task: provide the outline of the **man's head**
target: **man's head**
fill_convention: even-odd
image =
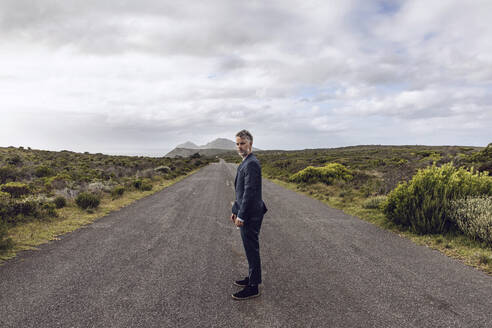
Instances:
[[[250,132],[246,130],[240,130],[236,135],[236,146],[238,154],[243,158],[247,156],[252,152],[252,148],[253,138]]]

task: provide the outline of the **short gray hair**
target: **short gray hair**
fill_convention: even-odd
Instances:
[[[245,139],[249,140],[252,145],[253,139],[253,137],[250,132],[244,129],[240,131],[236,134],[236,137],[240,137],[241,139]]]

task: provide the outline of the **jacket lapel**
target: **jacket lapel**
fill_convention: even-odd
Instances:
[[[239,172],[242,166],[252,155],[252,153],[250,153],[239,165],[237,169],[237,171],[235,179],[235,188],[236,190],[238,176],[239,174]]]
[[[237,187],[237,181],[239,173],[239,171],[243,163],[243,162],[239,164],[237,170],[235,180],[235,190]]]

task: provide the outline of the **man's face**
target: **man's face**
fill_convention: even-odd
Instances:
[[[252,148],[252,144],[246,139],[240,138],[241,137],[236,137],[236,145],[237,151],[240,156],[244,158],[245,157],[250,153]]]

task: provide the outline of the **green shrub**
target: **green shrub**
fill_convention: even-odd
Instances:
[[[469,197],[464,199],[454,200],[451,204],[449,213],[450,215],[450,219],[454,221],[462,232],[474,239],[482,241],[492,245],[492,197]]]
[[[489,143],[484,149],[478,152],[471,154],[470,157],[471,161],[476,162],[491,160],[492,160],[492,143]]]
[[[153,185],[149,183],[145,183],[144,185],[143,183],[141,190],[144,191],[149,191],[153,189]]]
[[[408,160],[403,158],[395,157],[388,160],[387,159],[387,164],[398,166],[402,166],[408,164]]]
[[[343,198],[342,199],[342,202],[352,202],[355,196],[354,190],[353,190],[349,188],[343,188],[339,193],[339,197]]]
[[[8,237],[8,233],[7,224],[1,221],[0,222],[0,252],[3,252],[12,248],[13,248],[13,243],[12,238]]]
[[[317,167],[309,166],[298,172],[292,175],[289,180],[292,182],[301,183],[312,183],[321,182],[330,185],[336,180],[340,180],[347,181],[351,180],[353,176],[351,171],[341,164],[337,163],[330,163],[323,167]]]
[[[41,204],[39,214],[37,218],[42,219],[54,217],[57,217],[58,215],[55,209],[56,207],[55,203],[47,202]]]
[[[22,164],[22,158],[17,154],[16,154],[13,156],[6,159],[8,160],[6,160],[8,164],[17,166],[18,165]]]
[[[487,265],[491,263],[492,263],[492,258],[491,258],[485,254],[480,254],[479,257],[479,264],[482,264]]]
[[[113,199],[116,198],[120,197],[124,194],[125,190],[125,187],[123,186],[115,186],[117,187],[113,188],[111,192]]]
[[[82,192],[77,196],[75,200],[77,205],[81,208],[84,209],[92,208],[96,208],[100,205],[100,200],[98,196],[94,194],[86,192]]]
[[[144,179],[140,188],[140,190],[144,191],[148,191],[152,190],[153,187],[152,182],[150,179]]]
[[[54,203],[37,199],[31,196],[20,199],[13,199],[9,197],[8,200],[1,196],[0,197],[0,221],[13,226],[17,225],[17,224],[31,221],[35,219],[43,219],[58,216],[55,210],[56,206]]]
[[[368,209],[382,209],[383,206],[387,198],[386,196],[381,196],[370,197],[363,202],[362,207]]]
[[[470,161],[471,161],[477,164],[478,170],[483,171],[488,171],[492,170],[492,143],[489,143],[486,148],[478,152],[474,153],[469,157]]]
[[[7,219],[12,211],[11,206],[11,197],[8,193],[0,191],[0,224],[7,221]]]
[[[132,186],[136,189],[141,189],[142,183],[143,183],[141,179],[137,179],[132,182]]]
[[[71,177],[69,174],[65,173],[60,173],[52,177],[47,180],[50,184],[50,188],[55,189],[62,189],[67,187],[69,181],[71,181]]]
[[[15,225],[22,222],[26,222],[35,218],[39,214],[38,209],[38,204],[35,200],[31,199],[16,200],[9,198],[8,202],[4,199],[0,201],[0,221],[8,225]]]
[[[441,160],[442,158],[441,154],[437,152],[431,152],[428,156],[421,159],[421,161],[437,162]]]
[[[58,209],[65,207],[67,204],[67,203],[66,199],[62,196],[59,196],[55,198],[53,202]]]
[[[0,191],[6,192],[10,194],[13,198],[18,198],[29,193],[30,192],[29,188],[26,184],[18,182],[10,182],[0,186]]]
[[[167,173],[171,172],[171,169],[167,166],[160,166],[153,169],[156,171],[162,173]]]
[[[40,165],[42,166],[39,166],[35,169],[34,174],[38,177],[45,177],[52,176],[54,173],[53,169],[45,165]]]
[[[0,191],[0,203],[1,205],[3,201],[9,201],[11,196],[10,194],[6,192]]]
[[[397,224],[411,227],[416,233],[441,233],[455,227],[448,214],[451,201],[468,196],[492,195],[492,178],[485,173],[469,171],[463,168],[455,168],[451,162],[440,167],[434,165],[418,171],[409,182],[401,183],[392,191],[388,195],[388,199],[384,206],[384,212],[389,219]]]
[[[24,216],[36,217],[38,213],[38,203],[35,199],[27,198],[29,199],[25,199],[12,203],[13,213],[12,211],[11,215],[15,216],[20,214]]]
[[[9,180],[15,180],[17,172],[18,171],[14,168],[9,166],[3,166],[5,167],[0,167],[0,184],[4,184],[5,183]]]
[[[142,179],[135,179],[132,184],[135,189],[143,191],[147,191],[152,190],[153,186],[152,187],[152,182],[148,179],[140,180]]]

